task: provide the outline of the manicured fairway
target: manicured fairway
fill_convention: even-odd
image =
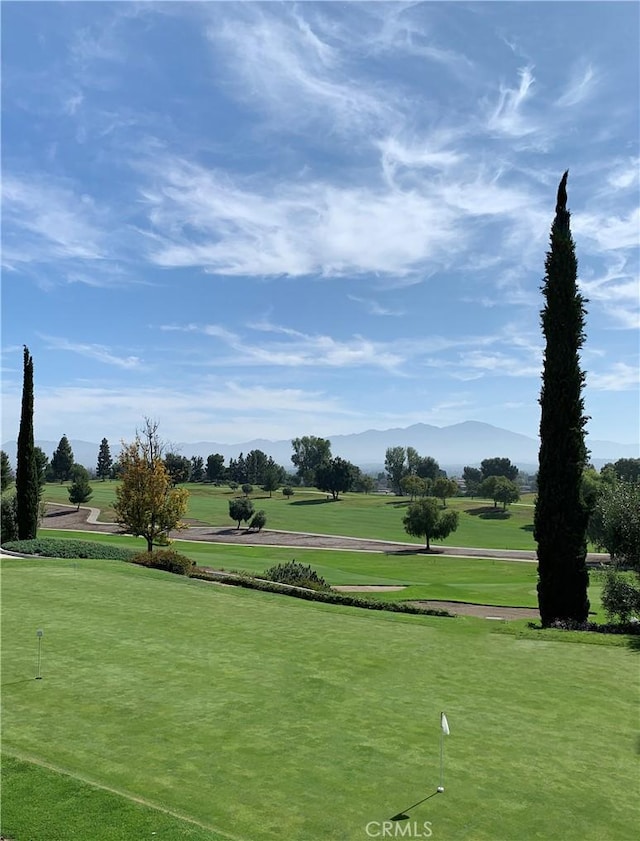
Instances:
[[[406,589],[394,592],[361,594],[366,597],[387,601],[422,599],[448,600],[517,607],[537,607],[536,580],[536,563],[503,561],[477,558],[449,557],[421,554],[390,554],[333,550],[287,549],[186,541],[174,541],[173,546],[196,561],[198,565],[259,575],[272,565],[293,559],[312,566],[330,585],[406,585]],[[98,542],[143,549],[143,541],[132,537],[56,530],[40,530],[41,537],[70,538],[87,537]],[[601,581],[598,573],[591,570],[589,596],[594,620],[605,621],[600,604]]]
[[[407,536],[402,523],[409,499],[380,495],[348,494],[336,502],[328,501],[325,494],[299,489],[289,502],[278,492],[271,497],[258,490],[252,497],[255,509],[265,509],[268,528],[342,535],[395,541],[422,542]],[[448,501],[448,507],[460,511],[459,528],[441,545],[495,548],[534,549],[535,545],[532,537],[533,507],[530,503],[510,506],[506,515],[499,509],[494,510],[491,502],[461,498]],[[204,524],[232,526],[228,511],[228,501],[234,496],[229,489],[199,484],[186,484],[190,494],[187,516]],[[115,497],[116,482],[92,482],[94,495],[88,504],[101,509],[105,520],[113,520],[112,504]],[[67,486],[47,484],[43,498],[49,502],[68,503]]]
[[[3,741],[6,754],[43,761],[76,776],[158,805],[210,827],[209,834],[179,835],[164,827],[153,838],[220,838],[224,833],[245,841],[367,841],[366,824],[384,820],[434,791],[438,781],[439,710],[446,709],[452,731],[446,743],[446,791],[410,812],[411,819],[431,822],[433,838],[484,841],[603,839],[619,841],[634,838],[639,815],[635,793],[638,653],[622,638],[598,639],[598,645],[575,642],[581,636],[527,632],[523,638],[502,633],[480,620],[384,615],[211,585],[115,561],[3,560]],[[42,830],[30,818],[25,786],[13,785],[3,796],[3,832],[35,841],[74,838],[51,824]],[[69,822],[77,811],[96,813],[90,841],[151,837],[146,834],[113,833],[121,815],[115,804],[108,809],[83,788],[68,794]],[[43,680],[35,682],[35,628],[44,628]]]

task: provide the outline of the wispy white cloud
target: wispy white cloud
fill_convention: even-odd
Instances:
[[[623,216],[590,213],[575,213],[572,225],[575,235],[592,240],[600,251],[612,251],[624,249],[636,248],[639,242],[640,222],[640,208],[636,207]]]
[[[640,182],[640,157],[633,157],[623,161],[617,162],[607,178],[608,187],[618,190],[637,189]]]
[[[531,98],[535,81],[532,66],[525,66],[518,71],[519,81],[517,88],[511,88],[504,84],[500,84],[497,102],[488,117],[487,126],[490,131],[509,136],[519,138],[537,131],[539,124],[523,113],[525,103]]]
[[[398,309],[393,309],[382,305],[374,299],[364,298],[352,295],[348,295],[349,299],[357,303],[362,304],[368,314],[376,316],[389,316],[398,317],[404,315],[404,310]]]
[[[380,120],[387,121],[396,111],[392,96],[384,94],[381,85],[375,93],[356,79],[351,79],[343,66],[343,53],[332,46],[309,15],[304,16],[293,6],[262,4],[237,4],[230,10],[216,5],[213,23],[207,29],[207,35],[218,53],[224,53],[229,84],[235,85],[236,93],[272,117],[294,116],[295,120],[286,124],[294,132],[315,119],[332,120],[334,131],[344,131],[351,127],[374,129]]]
[[[597,85],[598,78],[596,72],[591,64],[590,64],[575,67],[566,87],[555,103],[558,107],[572,107],[584,101],[590,97]]]
[[[625,391],[637,389],[640,382],[640,368],[636,365],[630,365],[625,362],[617,362],[612,364],[608,371],[594,372],[587,372],[587,386],[599,391]]]
[[[238,185],[222,174],[179,160],[154,161],[154,185],[143,191],[153,232],[149,257],[156,264],[168,267],[201,266],[212,273],[259,276],[280,275],[300,276],[318,274],[326,276],[370,272],[404,275],[428,259],[438,261],[455,240],[459,248],[461,234],[453,212],[435,196],[371,186],[341,187],[325,182],[262,183],[259,190]]]
[[[348,425],[350,432],[362,425],[362,415],[346,405],[337,397],[321,390],[288,388],[271,388],[245,383],[209,381],[204,377],[194,389],[185,387],[169,389],[162,387],[81,384],[69,386],[46,386],[39,388],[34,417],[36,436],[42,438],[56,438],[61,428],[76,429],[78,418],[82,418],[82,437],[86,440],[100,440],[104,435],[112,442],[133,437],[144,416],[160,418],[162,435],[169,440],[211,440],[225,442],[240,441],[255,437],[258,427],[262,437],[277,439],[289,438],[291,428],[320,435],[333,425]],[[18,426],[20,401],[18,388],[11,391],[3,389],[3,428],[8,438]]]
[[[189,332],[197,332],[220,339],[233,351],[233,357],[229,359],[216,358],[215,365],[258,366],[347,368],[360,367],[382,368],[388,370],[394,370],[404,361],[401,355],[380,344],[357,335],[347,340],[338,340],[326,335],[312,335],[264,321],[251,324],[252,331],[264,333],[275,333],[287,338],[258,344],[217,325],[187,325],[183,327],[175,325],[164,325],[159,329]]]
[[[2,196],[4,230],[3,239],[3,264],[10,269],[21,263],[41,262],[49,260],[99,260],[104,257],[103,234],[94,220],[99,216],[99,210],[91,197],[84,193],[79,194],[67,186],[54,183],[48,177],[26,176],[20,177],[5,171],[3,175]]]
[[[87,344],[72,342],[65,338],[44,335],[40,334],[40,336],[47,344],[48,350],[56,350],[72,352],[108,365],[112,365],[124,369],[136,369],[141,367],[141,361],[138,357],[129,355],[125,357],[116,355],[108,347],[98,344],[87,343]]]

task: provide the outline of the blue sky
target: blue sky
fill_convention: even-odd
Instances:
[[[174,443],[338,434],[424,422],[440,426],[477,419],[535,437],[539,419],[541,282],[558,181],[566,168],[581,287],[589,302],[583,366],[587,372],[586,405],[591,437],[629,443],[638,440],[639,6],[635,3],[52,3],[2,3],[3,209],[2,264],[2,441],[17,436],[24,343],[35,357],[36,438],[131,439],[145,415],[158,419],[162,436]]]

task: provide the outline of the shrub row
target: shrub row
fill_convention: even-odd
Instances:
[[[280,585],[276,582],[266,581],[241,575],[236,576],[220,575],[194,571],[190,577],[197,579],[221,583],[313,601],[367,609],[418,615],[427,615],[454,618],[453,614],[445,610],[420,608],[415,606],[399,602],[386,602],[364,599],[331,591],[327,592],[318,590],[297,588],[292,586]]]
[[[8,551],[29,555],[57,558],[79,558],[130,561],[135,553],[134,550],[96,542],[71,539],[37,538],[38,539],[9,541],[2,544],[2,548]]]
[[[270,581],[317,590],[326,591],[331,589],[323,577],[319,576],[317,572],[310,565],[304,565],[294,559],[286,563],[275,565],[266,570],[261,577]]]
[[[579,622],[572,620],[556,620],[547,627],[567,631],[581,631],[606,634],[640,635],[640,622],[636,621],[617,623],[601,624],[589,621],[583,622]],[[532,629],[538,630],[541,627],[537,623],[531,622],[527,625]]]
[[[191,575],[195,565],[194,561],[172,549],[166,549],[162,550],[154,550],[150,553],[145,551],[137,553],[127,559],[132,563],[151,568],[158,569],[181,575]]]

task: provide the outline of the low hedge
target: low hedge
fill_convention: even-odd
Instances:
[[[624,622],[601,624],[591,621],[579,622],[572,620],[556,620],[546,627],[559,630],[574,631],[582,631],[603,634],[618,634],[631,635],[635,636],[640,635],[640,622],[636,620]],[[529,627],[536,629],[542,627],[534,623],[529,623]]]
[[[190,576],[195,566],[194,561],[172,549],[166,549],[164,550],[154,550],[151,552],[139,552],[127,560],[135,564],[151,568],[158,569],[181,575]]]
[[[277,583],[285,584],[329,592],[330,588],[324,578],[320,576],[315,569],[308,565],[304,565],[295,560],[273,566],[268,569],[262,574],[261,578]]]
[[[333,591],[328,592],[283,585],[242,575],[233,576],[227,575],[217,575],[195,571],[191,574],[192,578],[236,586],[298,598],[306,600],[373,610],[380,610],[389,612],[455,618],[453,614],[445,610],[421,608],[416,606],[400,602],[383,602],[359,598],[355,596],[340,594]]]
[[[8,551],[27,555],[42,556],[52,558],[78,558],[130,561],[136,551],[103,543],[72,539],[38,538],[30,540],[21,540],[9,541],[2,544],[2,548]]]

